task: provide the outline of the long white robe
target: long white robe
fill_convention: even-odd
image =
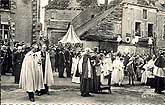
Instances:
[[[42,74],[43,74],[41,69],[38,68],[39,64],[38,63],[38,58],[37,54],[36,54],[31,51],[26,54],[22,64],[21,72],[20,76],[19,87],[26,91],[31,92],[36,92],[34,91],[44,89],[43,78]]]
[[[45,88],[44,85],[45,84],[47,84],[49,86],[53,85],[54,83],[52,70],[51,65],[49,53],[46,53],[45,73],[44,76],[46,78],[43,78],[43,74],[41,60],[41,52],[38,52],[34,53],[31,51],[28,53],[27,53],[23,61],[22,66],[21,72],[20,79],[19,87],[26,91],[31,92],[35,92],[36,90],[40,90]],[[35,58],[34,56],[35,54]]]
[[[124,78],[124,66],[122,62],[121,62],[119,58],[116,58],[113,62],[112,66],[113,64],[112,76],[112,80],[111,78],[112,84],[114,83],[118,83],[117,84],[122,82]]]
[[[104,77],[110,74],[109,73],[111,70],[112,72],[112,62],[111,58],[104,58],[103,61],[103,65],[101,65],[101,82],[103,85],[107,85],[108,81],[108,79]]]
[[[72,74],[73,74],[72,78],[72,82],[75,83],[80,83],[80,77],[76,77],[76,73],[78,66],[79,58],[78,57],[76,58],[72,58]]]

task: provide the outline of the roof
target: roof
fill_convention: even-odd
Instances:
[[[77,36],[74,30],[72,25],[70,25],[70,27],[67,33],[66,34],[59,42],[64,43],[83,43],[81,41]]]

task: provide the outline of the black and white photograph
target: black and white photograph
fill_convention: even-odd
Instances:
[[[1,105],[165,105],[165,0],[0,0],[0,83],[1,97],[0,101]]]

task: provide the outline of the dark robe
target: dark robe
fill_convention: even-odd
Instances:
[[[5,75],[6,71],[7,73],[8,65],[7,67],[8,63],[8,57],[7,52],[6,52],[2,50],[1,53],[1,63],[0,61],[1,65],[1,75]]]
[[[92,86],[92,92],[97,93],[100,91],[100,83],[101,85],[100,80],[100,75],[97,75],[97,70],[99,69],[101,69],[99,64],[99,60],[97,56],[96,55],[92,57],[92,63],[93,73]],[[100,70],[100,71],[101,71],[102,70]]]
[[[14,73],[15,79],[15,83],[19,84],[20,76],[22,63],[25,55],[21,52],[15,52],[14,57]]]
[[[58,54],[58,59],[57,64],[58,62],[58,67],[59,77],[64,77],[64,68],[65,58],[64,53],[61,49]]]
[[[12,59],[13,55],[12,57],[12,52],[10,48],[11,47],[8,47],[7,52],[7,71],[5,72],[9,73],[13,73],[12,68]]]
[[[93,78],[93,72],[92,74],[93,71],[91,67],[91,71],[91,77],[92,78],[88,77],[88,71],[89,73],[88,66],[88,58],[91,62],[91,58],[90,55],[85,54],[83,57],[82,68],[82,73],[80,77],[80,87],[81,95],[88,95],[91,91],[91,87],[92,81],[91,81]],[[91,66],[92,68],[92,65]]]
[[[66,69],[67,77],[71,77],[71,73],[72,59],[72,55],[71,54],[67,49],[64,54],[65,54],[65,63]]]
[[[157,93],[161,93],[164,89],[165,91],[165,77],[163,76],[165,76],[163,73],[162,76],[155,76],[155,92]],[[156,65],[159,69],[157,70],[162,70],[163,71],[164,66],[165,68],[165,57],[161,56],[159,57],[158,57],[154,64],[155,64],[155,67]],[[164,72],[165,72],[165,71],[164,70]]]

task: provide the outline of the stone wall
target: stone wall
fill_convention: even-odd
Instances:
[[[27,43],[31,42],[32,36],[32,5],[31,0],[17,0],[17,4],[16,15],[16,41],[20,42],[24,42]]]

